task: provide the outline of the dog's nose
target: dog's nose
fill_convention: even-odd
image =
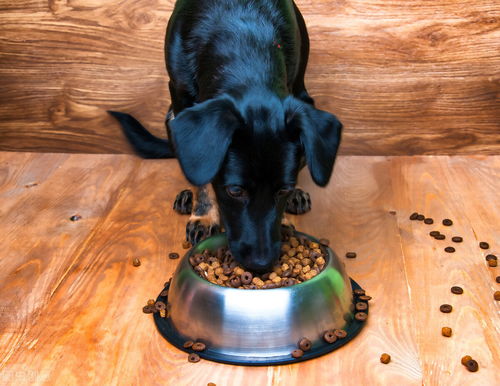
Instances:
[[[263,273],[270,272],[274,261],[270,260],[266,261],[262,260],[249,260],[247,259],[243,265],[246,270],[257,273]]]

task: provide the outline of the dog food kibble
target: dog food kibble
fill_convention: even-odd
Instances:
[[[198,342],[196,342],[191,346],[192,350],[200,352],[205,350],[206,346],[204,343]]]
[[[292,235],[286,236],[281,245],[281,255],[275,265],[270,272],[259,274],[244,270],[235,260],[230,250],[225,247],[219,248],[215,251],[206,250],[201,253],[195,253],[189,257],[189,262],[200,277],[214,284],[241,289],[270,289],[295,285],[311,279],[320,273],[326,265],[326,251],[325,246],[328,240],[322,239],[323,244],[298,236]]]
[[[367,303],[361,302],[359,302],[355,304],[355,309],[358,311],[363,311],[367,310],[368,306]]]
[[[442,222],[443,225],[447,226],[451,226],[453,223],[451,219],[444,219]]]
[[[499,283],[500,283],[500,276],[497,276],[496,278],[496,282]]]
[[[164,309],[160,309],[159,311],[161,319],[162,318],[166,318],[167,314],[166,315],[166,310]]]
[[[485,256],[486,261],[495,260],[497,260],[497,256],[492,254],[489,254]]]
[[[416,220],[419,214],[416,212],[415,212],[411,214],[409,218],[409,219],[413,221],[414,220]]]
[[[451,313],[452,309],[452,306],[448,304],[444,304],[440,306],[440,311],[444,313]]]
[[[156,302],[155,301],[154,299],[150,299],[147,301],[147,305],[149,305],[154,306]]]
[[[198,354],[194,353],[190,353],[188,356],[188,361],[192,363],[196,363],[200,361],[200,356]]]
[[[135,267],[137,267],[141,265],[141,263],[139,259],[138,258],[134,258],[132,262],[132,265]]]
[[[354,252],[347,252],[345,256],[347,257],[345,258],[356,258],[357,254]]]
[[[182,244],[183,249],[187,249],[191,248],[191,243],[189,241],[185,240],[184,240]]]
[[[299,342],[298,345],[299,349],[300,349],[303,351],[308,351],[311,349],[312,345],[311,341],[310,340],[306,338],[302,338]]]
[[[454,294],[463,294],[463,289],[461,287],[457,286],[453,286],[452,288],[451,286],[451,292]]]
[[[468,371],[473,372],[477,372],[479,368],[478,363],[476,360],[472,359],[470,360],[468,360],[465,365]]]
[[[467,355],[463,357],[462,356],[461,363],[461,364],[465,366],[468,361],[473,359],[472,358],[472,357],[468,355]]]
[[[389,354],[385,353],[383,353],[380,358],[380,362],[384,364],[388,364],[391,360],[391,356]]]
[[[497,260],[488,260],[488,266],[491,267],[497,267]]]
[[[166,305],[165,303],[161,301],[157,301],[156,303],[155,301],[154,307],[159,311],[163,309],[164,310],[166,309]]]
[[[177,259],[179,258],[179,254],[174,252],[170,253],[169,253],[168,257],[170,258],[168,259]]]
[[[334,330],[328,330],[323,334],[323,338],[325,342],[330,343],[330,344],[335,342],[337,340],[337,336],[335,335]]]
[[[434,223],[433,219],[431,218],[425,218],[424,221],[425,224],[429,224],[429,225]]]
[[[353,290],[353,294],[356,296],[362,296],[366,295],[366,293],[364,289],[358,288]]]
[[[431,231],[429,234],[430,236],[435,237],[439,235],[441,233],[438,231]]]
[[[186,348],[191,348],[193,346],[194,342],[190,340],[189,340],[185,342],[184,341],[183,347]]]
[[[452,241],[456,243],[461,243],[463,240],[463,238],[459,236],[455,236],[451,238]]]
[[[435,239],[438,240],[444,240],[446,238],[445,235],[441,234],[439,234],[435,236]]]
[[[425,218],[425,216],[421,214],[418,214],[417,219],[419,221],[423,221]]]
[[[500,301],[500,291],[495,291],[494,296],[494,300],[499,301]]]
[[[70,217],[70,221],[79,221],[82,217],[79,215],[74,215]]]
[[[300,349],[295,349],[297,350],[293,350],[291,354],[293,358],[301,358],[304,354],[304,352]]]
[[[149,314],[153,313],[155,309],[154,306],[151,305],[147,305],[143,307],[143,311],[144,313]]]
[[[372,299],[372,297],[368,295],[360,295],[358,299],[362,301],[367,302]]]
[[[449,327],[442,327],[442,331],[441,332],[443,336],[447,337],[451,337],[452,333],[452,329]]]
[[[489,245],[487,242],[480,242],[479,245],[480,248],[483,249],[489,249],[490,246]]]
[[[325,246],[329,246],[330,242],[328,239],[324,238],[320,239],[319,242],[320,244]]]
[[[341,329],[334,329],[334,334],[338,337],[336,338],[342,339],[346,337],[347,336],[347,332],[345,330]]]
[[[354,316],[356,320],[360,321],[364,321],[368,318],[368,314],[367,314],[364,312],[357,312]]]
[[[453,253],[455,252],[455,248],[450,246],[449,246],[444,249],[445,251],[445,252],[449,253]]]

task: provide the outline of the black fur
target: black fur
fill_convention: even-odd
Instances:
[[[330,178],[339,144],[342,125],[332,114],[316,109],[304,86],[304,76],[308,58],[309,44],[305,23],[292,0],[178,0],[169,22],[165,44],[165,51],[174,119],[168,123],[169,136],[185,176],[194,186],[212,182],[233,255],[248,269],[261,270],[268,269],[279,256],[280,246],[280,224],[288,196],[295,186],[299,170],[306,162],[316,185],[325,186]]]

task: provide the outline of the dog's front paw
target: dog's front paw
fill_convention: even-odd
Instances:
[[[195,220],[191,220],[187,223],[186,228],[186,240],[190,242],[193,246],[197,244],[203,240],[211,236],[220,232],[220,226],[217,224],[211,224],[203,219],[197,219]]]
[[[303,214],[311,210],[311,202],[309,193],[297,188],[291,193],[287,201],[286,212],[292,214]]]
[[[193,193],[188,189],[181,191],[177,196],[174,202],[173,209],[179,213],[182,214],[189,214],[192,212],[193,198]]]

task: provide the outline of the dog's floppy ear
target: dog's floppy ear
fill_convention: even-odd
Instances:
[[[184,110],[168,123],[176,154],[183,172],[190,183],[196,186],[203,186],[212,180],[218,172],[225,157],[235,131],[241,123],[242,119],[232,100],[226,96],[222,96],[195,105]]]
[[[338,119],[333,115],[327,112],[317,109],[310,104],[304,102],[293,97],[287,97],[284,102],[286,113],[286,121],[288,130],[297,130],[304,149],[307,164],[314,182],[320,186],[324,186],[328,184],[332,171],[338,148],[340,144],[342,125]]]

